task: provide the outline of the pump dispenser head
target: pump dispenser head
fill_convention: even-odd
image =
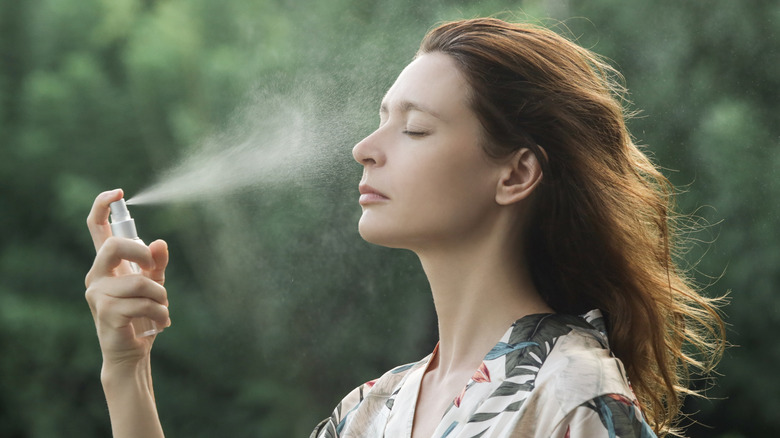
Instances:
[[[138,236],[134,221],[131,217],[124,198],[121,199],[110,204],[111,216],[111,227],[112,231],[115,236],[133,239],[138,239]]]

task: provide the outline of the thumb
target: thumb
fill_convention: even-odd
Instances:
[[[105,241],[112,235],[111,229],[109,223],[110,207],[110,203],[117,201],[123,197],[123,191],[120,189],[113,190],[104,192],[97,196],[94,202],[86,221],[96,250],[100,249]]]
[[[165,278],[165,272],[169,259],[168,244],[163,240],[157,240],[148,245],[154,261],[154,268],[146,272],[147,277],[162,285],[164,284]]]

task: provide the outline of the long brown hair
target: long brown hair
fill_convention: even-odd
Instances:
[[[620,74],[600,57],[550,30],[541,27],[486,18],[446,23],[426,34],[418,54],[440,52],[453,57],[470,86],[470,104],[485,129],[485,149],[489,156],[501,158],[523,147],[532,150],[542,164],[544,178],[535,195],[534,212],[525,232],[524,248],[536,286],[549,305],[558,312],[578,315],[594,308],[601,309],[606,317],[612,351],[620,358],[651,426],[661,435],[681,432],[675,428],[684,394],[695,393],[687,388],[690,367],[706,373],[712,370],[724,350],[724,326],[718,312],[718,300],[703,297],[672,256],[679,243],[671,184],[632,140],[626,126],[625,91]]]

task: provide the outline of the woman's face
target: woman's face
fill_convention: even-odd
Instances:
[[[359,224],[360,235],[367,241],[389,247],[400,247],[417,251],[477,238],[489,229],[491,216],[500,208],[495,199],[501,165],[489,159],[480,146],[482,127],[467,103],[469,87],[450,56],[439,53],[430,53],[418,57],[403,70],[382,101],[379,128],[354,147],[353,156],[364,168],[360,189],[360,202],[363,211]]]

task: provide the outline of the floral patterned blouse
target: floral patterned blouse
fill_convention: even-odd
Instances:
[[[485,357],[482,364],[445,413],[433,435],[437,438],[456,438],[552,437],[561,438],[594,437],[656,437],[646,422],[627,380],[622,364],[609,350],[602,315],[597,309],[580,317],[558,314],[540,314],[526,316],[515,322]],[[309,438],[403,438],[411,436],[416,402],[421,380],[435,351],[419,362],[395,368],[376,380],[365,383],[345,397],[330,417],[319,424]]]

